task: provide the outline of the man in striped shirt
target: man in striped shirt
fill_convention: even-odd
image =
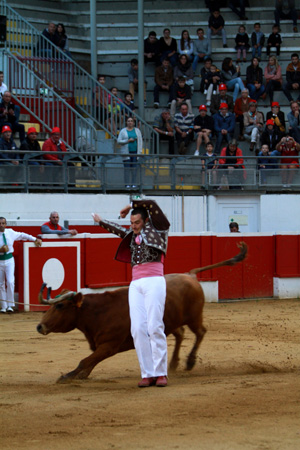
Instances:
[[[176,138],[178,146],[178,154],[186,154],[189,143],[193,140],[194,134],[193,130],[194,124],[194,114],[188,113],[188,106],[186,103],[182,103],[180,108],[180,112],[175,115],[174,120],[174,124],[176,132]]]

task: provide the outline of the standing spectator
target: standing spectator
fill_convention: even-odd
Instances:
[[[172,87],[174,79],[173,78],[173,70],[170,64],[168,59],[164,59],[161,66],[156,68],[155,73],[155,82],[156,84],[154,88],[154,107],[157,108],[159,107],[159,92],[164,91],[169,93],[169,98],[168,103],[171,104],[172,100]]]
[[[71,58],[72,58],[72,56],[69,49],[68,38],[66,34],[65,28],[64,24],[60,23],[59,22],[56,28],[56,32],[57,40],[56,44],[65,54]]]
[[[265,36],[263,32],[261,30],[261,26],[259,22],[254,23],[254,31],[253,31],[251,36],[252,50],[252,58],[253,58],[257,55],[258,60],[260,61],[261,59],[262,48],[263,48],[265,40]]]
[[[45,39],[41,38],[40,39],[37,46],[37,51],[39,56],[47,58],[51,58],[55,57],[55,51],[54,47]],[[58,38],[56,32],[56,25],[52,22],[48,23],[48,27],[43,30],[42,35],[43,36],[49,40],[54,46],[57,46],[58,42]]]
[[[49,222],[44,223],[41,227],[41,233],[44,234],[51,234],[64,235],[69,234],[74,236],[78,234],[76,229],[68,229],[64,227],[59,225],[59,215],[57,211],[52,211],[49,218]]]
[[[289,135],[293,137],[297,143],[300,143],[300,121],[299,110],[299,106],[297,102],[292,102],[290,106],[291,110],[288,114],[287,116],[289,124]]]
[[[237,62],[238,64],[241,60],[241,56],[242,54],[243,62],[246,62],[246,55],[249,48],[249,37],[247,33],[246,34],[246,29],[244,25],[240,25],[238,31],[237,36],[236,34],[235,41],[236,45],[235,48],[237,51]]]
[[[216,10],[218,10],[222,7],[226,6],[226,1],[222,0],[205,0],[205,4],[208,9],[209,9],[210,13],[211,13]]]
[[[181,34],[181,38],[178,42],[178,49],[179,55],[186,55],[187,59],[190,60],[193,58],[194,46],[193,42],[190,37],[189,33],[187,30],[183,30]]]
[[[286,71],[286,82],[283,87],[283,91],[287,98],[290,102],[294,100],[293,99],[291,95],[290,90],[300,90],[300,64],[299,57],[297,53],[293,53],[291,56],[291,63],[288,64]],[[300,92],[299,92],[297,100],[299,103],[300,99]]]
[[[277,25],[273,25],[272,29],[272,33],[269,36],[267,42],[267,54],[269,57],[272,46],[273,47],[275,47],[277,56],[281,55],[280,54],[280,47],[282,43],[281,35],[279,33],[279,28]]]
[[[124,176],[125,184],[127,189],[135,189],[137,181],[137,155],[142,153],[143,145],[143,141],[141,133],[139,129],[135,127],[135,123],[133,117],[128,117],[126,124],[127,126],[121,130],[118,136],[117,142],[121,145],[121,154],[126,155],[123,158],[124,172]]]
[[[59,127],[54,127],[51,132],[50,138],[45,141],[42,147],[42,151],[46,153],[43,154],[43,159],[46,160],[45,165],[52,166],[59,165],[63,165],[63,162],[62,162],[64,154],[66,151],[66,147],[64,143],[61,139],[61,133]],[[59,152],[58,154],[54,154],[51,152]]]
[[[107,121],[106,119],[105,124],[110,132],[112,132],[112,134],[116,135],[119,122],[120,122],[121,112],[121,103],[116,100],[117,90],[117,88],[112,88],[111,92],[112,92],[113,96],[109,96],[107,109],[108,111]]]
[[[4,82],[4,75],[3,71],[0,71],[0,101],[2,101],[2,97],[5,92],[8,91],[8,87],[7,86]]]
[[[234,110],[236,122],[238,122],[240,130],[239,141],[243,141],[244,139],[244,113],[249,111],[249,104],[251,100],[249,97],[249,92],[247,88],[244,88],[241,93],[241,97],[237,99],[234,106]]]
[[[212,95],[216,95],[219,91],[219,85],[222,78],[222,76],[221,72],[215,65],[211,65],[210,71],[207,74],[205,81],[204,90],[204,94],[206,94],[206,105],[209,106],[211,105],[211,99]]]
[[[266,84],[265,93],[263,97],[266,97],[266,95],[269,95],[270,101],[271,104],[273,102],[274,92],[276,90],[281,90],[282,84],[282,73],[281,68],[276,57],[271,55],[269,58],[268,64],[266,66],[264,70],[264,77],[266,81]]]
[[[261,145],[268,145],[269,149],[271,152],[275,150],[278,143],[282,138],[283,134],[274,127],[274,122],[271,118],[266,121],[266,126],[261,136]]]
[[[208,40],[204,35],[204,31],[201,27],[197,29],[197,34],[198,38],[194,42],[194,57],[192,65],[193,71],[196,72],[196,70],[198,62],[206,61],[211,56],[210,45]]]
[[[27,136],[23,142],[21,143],[20,150],[36,152],[40,152],[41,150],[40,145],[37,139],[37,132],[35,128],[34,127],[30,127],[27,132]],[[25,159],[29,159],[28,165],[39,165],[38,159],[39,161],[41,157],[42,156],[34,154],[32,155],[23,155],[22,158]],[[32,162],[31,158],[35,159]]]
[[[188,105],[189,114],[192,114],[192,109],[191,98],[192,94],[190,86],[187,85],[184,77],[179,77],[178,82],[173,86],[172,93],[171,111],[171,116],[174,117],[176,110],[176,106],[180,106],[183,102],[184,103]]]
[[[240,91],[244,88],[244,84],[240,77],[240,67],[239,65],[235,66],[233,65],[233,61],[230,57],[226,57],[223,61],[222,66],[222,72],[223,78],[226,84],[228,89],[233,89],[233,103],[237,99],[239,92]]]
[[[263,74],[262,70],[259,66],[259,60],[257,57],[253,57],[251,63],[251,65],[247,67],[246,76],[246,83],[248,90],[249,88],[250,97],[256,101],[263,95],[265,91],[265,87],[263,83]]]
[[[278,102],[272,102],[271,107],[271,111],[268,112],[266,118],[267,120],[272,119],[274,122],[274,128],[278,131],[280,131],[284,136],[286,133],[285,120],[285,116],[284,112],[280,110],[280,106]]]
[[[280,19],[285,19],[283,20],[291,19],[293,22],[293,31],[298,34],[297,21],[297,12],[295,8],[295,0],[276,0],[275,5],[275,9],[274,14],[275,18],[275,22],[279,29],[280,25]]]
[[[246,175],[243,158],[242,150],[238,146],[236,139],[231,139],[228,143],[227,147],[224,147],[221,152],[218,169],[221,169],[223,172],[223,178],[225,177],[227,181],[223,181],[224,184],[229,185],[232,189],[236,188],[240,188],[243,183],[243,177],[245,180]]]
[[[194,123],[194,131],[197,135],[197,139],[196,150],[194,154],[195,156],[199,156],[199,151],[203,140],[206,145],[210,141],[213,131],[213,118],[207,114],[207,109],[206,105],[199,105],[199,115],[195,118]]]
[[[217,155],[220,154],[221,145],[224,139],[227,143],[234,138],[233,137],[235,126],[235,119],[234,114],[228,111],[228,105],[225,103],[221,103],[219,112],[213,116],[214,124],[214,128],[217,138],[215,148],[215,152]]]
[[[184,77],[187,85],[191,88],[191,92],[193,93],[194,87],[194,80],[193,82],[194,73],[192,68],[191,63],[186,55],[183,54],[179,56],[178,64],[175,66],[174,71],[174,77],[175,81],[178,81],[180,77]]]
[[[188,106],[186,103],[182,103],[180,107],[180,112],[176,114],[174,120],[174,124],[176,132],[176,138],[178,146],[178,154],[186,154],[188,147],[189,143],[193,140],[194,134],[193,130],[194,124],[194,115],[189,112]]]
[[[15,105],[11,101],[11,94],[8,90],[2,95],[2,101],[0,104],[0,127],[1,129],[4,125],[8,125],[11,129],[13,133],[18,132],[21,143],[25,138],[25,130],[24,125],[19,123],[16,116],[15,109]]]
[[[33,241],[36,247],[40,247],[42,244],[41,240],[25,233],[17,232],[12,229],[6,229],[7,223],[5,217],[0,217],[0,309],[1,314],[6,312],[13,313],[15,305],[14,296],[15,277],[14,279],[15,262],[13,256],[14,249],[13,245],[15,241],[24,240]]]
[[[130,63],[130,67],[128,70],[129,87],[129,91],[132,95],[133,101],[134,99],[134,95],[138,90],[139,85],[138,78],[138,60],[134,58],[133,58]],[[146,77],[144,80],[144,100],[146,106]]]
[[[12,132],[11,128],[7,125],[5,125],[2,129],[2,136],[0,139],[0,165],[19,165],[19,158],[20,160],[19,153],[15,150],[17,150],[17,146],[15,142],[13,141],[12,136]]]
[[[146,64],[149,62],[154,62],[156,66],[158,66],[160,62],[159,57],[160,50],[159,49],[159,42],[156,36],[157,36],[155,31],[151,31],[148,36],[149,37],[144,40],[144,63]]]
[[[221,15],[219,10],[214,10],[216,11],[213,11],[209,18],[207,34],[207,38],[209,42],[209,51],[211,54],[211,40],[212,36],[216,36],[217,35],[222,36],[223,48],[227,48],[227,41],[225,27],[224,29],[225,23],[223,18]]]
[[[213,115],[219,112],[221,103],[226,103],[228,107],[228,111],[230,112],[234,112],[234,106],[233,99],[227,92],[227,86],[223,83],[222,82],[219,86],[219,94],[216,94],[212,95],[212,99],[210,107],[210,111],[212,115]]]
[[[204,187],[205,183],[205,176],[206,172],[209,176],[210,174],[210,179],[213,185],[216,185],[217,179],[217,174],[216,170],[218,166],[218,161],[216,155],[213,151],[214,148],[212,142],[208,141],[206,144],[206,153],[202,155],[201,154],[202,174],[202,184]]]
[[[270,154],[269,146],[267,144],[263,144],[258,154],[257,163],[258,170],[260,170],[260,174],[261,184],[266,184],[267,180],[267,170],[275,168],[273,167],[274,160]]]
[[[248,19],[245,15],[245,0],[230,0],[228,5],[231,10],[242,20],[248,20]],[[238,7],[240,8],[238,11]]]
[[[263,114],[257,110],[257,102],[251,98],[249,105],[249,111],[244,113],[244,126],[245,128],[244,133],[244,137],[251,140],[249,150],[253,151],[255,147],[258,149],[260,145],[260,136],[263,130],[264,121]]]
[[[161,112],[162,113],[154,118],[154,122],[153,126],[155,131],[159,132],[159,140],[162,141],[168,141],[169,149],[169,153],[170,155],[174,155],[174,124],[170,114],[170,110],[166,109]]]
[[[282,181],[283,187],[290,187],[293,181],[295,175],[295,171],[299,166],[299,158],[300,144],[294,140],[294,138],[290,136],[285,136],[281,140],[277,145],[276,149],[280,152],[282,157],[281,161],[282,177]],[[285,157],[291,157],[289,158],[283,158]]]
[[[124,95],[124,100],[123,104],[130,110],[129,112],[126,108],[125,111],[125,119],[126,121],[128,117],[132,117],[132,113],[130,111],[131,111],[134,112],[136,108],[133,101],[132,96],[133,95],[129,92],[126,92]]]
[[[101,86],[96,85],[95,94],[95,98],[96,116],[97,120],[100,120],[100,123],[103,124],[107,116],[107,95],[106,91],[101,87],[105,86],[106,78],[103,74],[98,74],[97,79],[98,82]]]
[[[163,32],[163,36],[160,38],[159,43],[159,49],[161,56],[161,61],[163,61],[163,59],[168,58],[173,68],[176,65],[177,61],[177,44],[176,39],[172,38],[170,35],[170,29],[166,28],[165,28]]]

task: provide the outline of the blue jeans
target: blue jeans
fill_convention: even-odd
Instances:
[[[241,92],[243,88],[244,90],[244,86],[243,82],[240,77],[236,77],[238,78],[235,78],[225,82],[228,89],[229,90],[233,88],[233,102],[235,102],[238,96],[240,90]]]
[[[256,51],[257,53],[257,57],[260,58],[261,58],[262,48],[262,46],[260,46],[256,48],[253,45],[252,50],[252,57],[253,59],[256,55]]]
[[[220,155],[221,149],[221,145],[223,141],[223,139],[226,140],[226,146],[233,137],[233,134],[228,133],[224,135],[219,132],[218,134],[217,132],[217,137],[214,151],[216,155]]]
[[[261,95],[265,92],[265,86],[263,85],[258,89],[257,90],[254,84],[247,84],[247,87],[249,91],[250,97],[255,100],[258,100]]]
[[[197,65],[200,59],[198,55],[195,55],[193,60],[192,67],[192,68],[195,73],[197,66]],[[207,61],[205,60],[211,56],[209,53],[208,55],[205,55],[202,59],[201,57],[201,61]]]
[[[132,156],[127,159],[123,160],[124,170],[124,178],[125,184],[126,186],[133,185],[131,186],[136,185],[137,171],[138,166],[137,161],[137,157],[133,156]]]

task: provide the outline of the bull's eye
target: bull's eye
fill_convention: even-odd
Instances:
[[[58,309],[62,309],[64,305],[62,304],[64,303],[59,303],[55,305],[55,309],[60,310]]]

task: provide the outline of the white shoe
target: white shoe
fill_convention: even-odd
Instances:
[[[196,150],[194,154],[194,156],[199,156],[199,150]]]
[[[13,308],[9,307],[7,308],[7,312],[12,313],[14,312]]]
[[[217,91],[215,90],[213,90],[213,94],[216,95],[217,93]]]
[[[159,102],[154,102],[154,108],[156,108],[156,110],[159,106]]]
[[[126,185],[126,189],[131,189],[131,186],[130,185]]]
[[[4,308],[3,307],[0,311],[0,313],[4,313],[2,314],[6,313],[6,309]]]
[[[211,105],[211,101],[207,101],[206,104],[206,106],[210,106]]]
[[[206,88],[204,91],[204,95],[206,95],[208,91],[207,90]]]

